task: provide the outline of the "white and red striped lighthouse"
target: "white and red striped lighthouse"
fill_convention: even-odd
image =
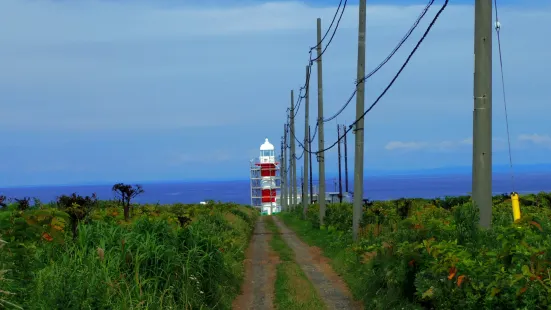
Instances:
[[[260,155],[257,161],[251,169],[251,197],[252,205],[261,208],[262,213],[267,214],[277,213],[280,212],[280,208],[278,198],[279,180],[279,164],[275,158],[275,148],[266,138],[264,143],[260,147]]]

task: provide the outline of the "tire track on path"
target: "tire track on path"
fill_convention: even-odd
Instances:
[[[260,217],[255,224],[254,232],[248,247],[245,260],[245,278],[242,287],[242,293],[234,300],[232,309],[247,310],[251,309],[258,310],[269,310],[274,309],[273,301],[276,272],[276,265],[279,259],[275,252],[274,253],[269,244],[272,236],[265,226],[264,217]]]
[[[282,223],[281,220],[274,216],[274,220],[280,231],[282,237],[290,248],[294,251],[296,261],[317,290],[318,293],[329,309],[363,309],[361,302],[354,301],[353,297],[343,280],[336,274],[328,263],[328,259],[324,258],[319,251],[313,249],[299,239],[296,234]]]

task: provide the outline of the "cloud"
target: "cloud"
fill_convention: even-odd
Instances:
[[[205,0],[73,1],[38,1],[0,0],[0,35],[3,45],[0,51],[0,133],[10,151],[0,155],[5,182],[25,182],[29,179],[58,183],[78,179],[135,178],[139,180],[204,176],[206,163],[218,172],[212,178],[247,172],[248,159],[258,155],[258,148],[266,136],[279,145],[290,89],[295,89],[295,97],[303,83],[309,48],[315,45],[317,16],[321,18],[324,33],[336,10],[336,1],[322,7],[318,2],[238,0],[222,1]],[[370,145],[387,145],[388,151],[413,150],[408,166],[421,169],[437,159],[441,165],[454,164],[462,158],[453,154],[457,150],[468,150],[468,142],[448,137],[469,137],[472,130],[473,5],[464,1],[450,4],[394,85],[366,117],[365,133]],[[512,133],[519,127],[525,132],[548,132],[547,119],[551,90],[546,83],[551,64],[547,59],[551,41],[540,39],[546,35],[545,27],[537,27],[551,19],[551,6],[530,4],[500,5],[501,33],[507,91]],[[324,114],[327,118],[340,109],[354,88],[357,59],[357,5],[349,4],[335,36],[323,57],[323,83]],[[421,12],[423,5],[377,4],[369,3],[368,8],[366,71],[372,70],[387,56]],[[427,17],[393,58],[366,83],[366,108],[383,91],[412,49],[440,5],[441,1],[428,12]],[[494,124],[497,134],[503,136],[505,127],[499,88],[498,57],[494,51]],[[54,171],[40,171],[23,176],[19,172],[31,162],[38,167],[60,167],[67,162],[76,167],[86,167],[87,172],[61,174]],[[366,163],[383,168],[393,168],[405,160],[393,158],[383,151],[366,157]],[[314,128],[317,111],[317,76],[315,65],[311,79],[310,122]],[[518,140],[514,145],[533,148],[527,161],[547,160],[546,150],[527,140]],[[336,123],[349,125],[356,117],[353,102],[336,119]],[[338,137],[331,121],[325,125],[325,147],[331,145]],[[297,114],[296,136],[303,138],[304,104]],[[422,149],[448,153],[423,154]],[[325,157],[337,157],[335,147]],[[351,151],[354,139],[351,134],[348,142]],[[495,140],[494,148],[507,143]]]
[[[400,141],[392,141],[387,143],[384,148],[389,151],[400,150],[414,151],[415,150],[430,150],[447,151],[456,149],[459,147],[467,145],[472,145],[472,138],[467,138],[462,140],[454,141],[448,140],[437,142],[415,141],[406,142]]]
[[[315,29],[316,18],[320,17],[329,21],[335,10],[334,6],[319,6],[315,7],[299,1],[270,1],[251,3],[235,3],[222,6],[204,6],[184,3],[174,6],[163,6],[162,1],[131,1],[74,1],[70,4],[56,1],[24,2],[17,0],[3,0],[1,7],[5,13],[1,15],[6,23],[18,27],[18,32],[6,31],[3,37],[10,42],[32,44],[55,44],[63,42],[99,42],[121,40],[127,41],[138,40],[208,36],[218,37],[227,35],[262,34],[267,32],[290,31],[302,31]],[[406,19],[418,13],[424,5],[414,4],[412,5],[369,5],[367,13],[374,27],[404,25],[408,23]],[[354,29],[357,25],[357,5],[348,4],[338,29]],[[38,29],[18,19],[17,15],[24,14],[35,23],[48,20]],[[26,40],[31,36],[38,41],[30,42]],[[66,29],[67,24],[74,26]]]
[[[128,129],[171,129],[239,124],[265,112],[266,105],[281,116],[263,120],[273,128],[282,121],[289,91],[302,83],[308,48],[314,45],[316,18],[321,16],[325,30],[334,14],[335,6],[317,7],[296,1],[232,4],[221,6],[193,4],[169,5],[161,1],[33,1],[5,0],[0,2],[0,32],[4,45],[0,52],[0,91],[2,102],[9,102],[2,112],[4,119],[0,127],[13,129],[98,131]],[[440,114],[469,115],[458,108],[463,98],[469,98],[471,72],[461,72],[472,56],[472,5],[450,5],[400,79],[373,113],[381,115],[389,114],[391,109],[401,107],[400,102],[419,101],[424,103],[415,105],[419,114],[428,111]],[[340,23],[338,32],[324,57],[326,113],[330,114],[337,110],[352,89],[355,76],[357,25],[357,5],[349,4]],[[410,26],[424,5],[368,5],[369,23],[367,65],[372,68],[385,57]],[[532,59],[537,59],[539,50],[548,50],[534,45],[545,40],[529,40],[523,31],[530,20],[547,20],[551,15],[549,10],[502,8],[502,29],[504,40],[518,33],[532,45]],[[369,92],[376,94],[409,51],[438,7],[434,7],[412,38],[386,67],[381,70],[369,85]],[[527,46],[519,41],[513,45],[504,41],[508,72],[519,72],[514,64],[518,46]],[[445,78],[429,87],[422,86],[429,76],[437,77],[445,74]],[[353,118],[353,109],[349,109],[340,116],[349,120]],[[421,71],[425,74],[412,77],[407,75]],[[508,76],[508,83],[522,87]],[[436,69],[433,64],[440,64],[445,70]]]
[[[472,137],[459,140],[446,140],[437,142],[419,141],[392,141],[387,143],[384,148],[388,151],[396,151],[400,150],[405,151],[417,151],[421,150],[446,152],[444,151],[456,151],[472,147]],[[530,135],[522,134],[511,142],[511,148],[516,149],[523,147],[517,142],[527,141],[540,146],[551,147],[551,136],[534,134]],[[499,151],[506,150],[508,147],[506,138],[496,137],[491,140],[493,140],[493,151]]]
[[[395,141],[391,141],[385,145],[385,149],[388,150],[400,150],[398,149],[407,150],[414,150],[421,149],[427,147],[428,143],[426,142],[409,142]]]
[[[518,139],[521,141],[525,141],[530,142],[536,145],[541,146],[547,147],[551,147],[551,138],[549,135],[531,134],[522,134],[524,135],[519,135]]]

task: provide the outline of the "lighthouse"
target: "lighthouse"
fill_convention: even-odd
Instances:
[[[264,142],[260,147],[260,152],[259,157],[251,160],[251,205],[260,209],[263,214],[279,213],[281,209],[279,195],[279,190],[281,186],[280,170],[280,166],[275,157],[275,148],[269,141],[267,137]]]

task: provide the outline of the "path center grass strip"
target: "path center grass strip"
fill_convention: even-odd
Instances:
[[[273,235],[270,245],[274,251],[278,253],[281,262],[277,266],[277,271],[275,287],[275,300],[274,302],[276,309],[303,310],[319,310],[326,309],[326,307],[312,284],[308,279],[300,267],[295,261],[294,256],[294,252],[287,245],[281,237],[280,233],[271,216],[266,218],[266,225]]]

